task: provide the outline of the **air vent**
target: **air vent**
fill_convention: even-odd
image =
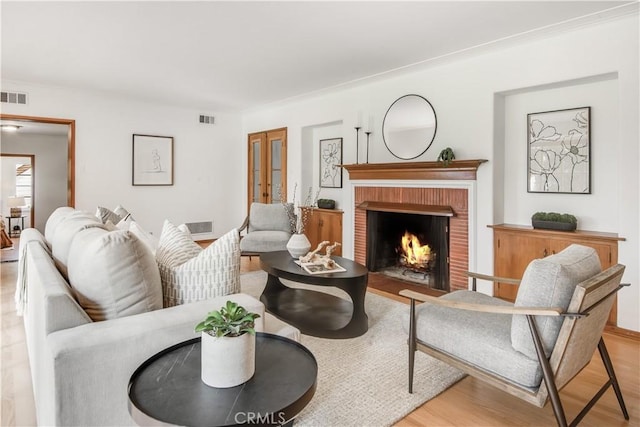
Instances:
[[[2,91],[0,94],[0,101],[3,103],[18,104],[27,105],[27,93],[12,92],[8,92]]]
[[[199,115],[199,122],[205,124],[214,124],[214,116]]]
[[[211,233],[213,229],[213,223],[214,222],[211,221],[207,222],[201,222],[187,223],[185,224],[189,230],[192,234]]]

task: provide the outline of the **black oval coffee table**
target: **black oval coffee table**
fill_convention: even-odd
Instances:
[[[287,251],[265,252],[260,255],[261,268],[268,273],[267,283],[260,298],[269,312],[284,321],[300,329],[302,333],[317,337],[338,339],[351,338],[363,335],[368,329],[368,317],[364,308],[368,277],[367,268],[351,260],[337,256],[332,256],[333,261],[347,270],[343,272],[316,274],[309,274],[299,266]],[[290,288],[281,282],[280,278],[306,284],[328,287],[336,287],[346,292],[351,299],[351,301],[321,292],[307,289]]]
[[[144,362],[133,374],[129,383],[129,411],[137,425],[231,426],[240,425],[287,425],[308,404],[315,392],[318,367],[314,356],[306,347],[287,338],[267,333],[256,333],[256,370],[254,376],[247,382],[239,386],[230,388],[215,388],[205,385],[201,379],[201,357],[200,338],[194,338],[161,351]]]

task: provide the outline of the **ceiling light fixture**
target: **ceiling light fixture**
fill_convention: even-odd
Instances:
[[[1,123],[0,128],[2,131],[15,132],[19,130],[22,126],[15,125],[11,124],[2,124]]]

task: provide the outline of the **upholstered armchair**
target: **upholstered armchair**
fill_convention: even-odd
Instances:
[[[239,233],[246,231],[240,242],[240,250],[243,255],[258,255],[259,253],[286,250],[286,245],[292,234],[292,225],[287,210],[288,209],[293,213],[293,205],[289,203],[284,206],[281,204],[274,204],[252,203],[250,207],[250,212],[239,229]]]
[[[584,246],[572,245],[557,254],[531,262],[524,273],[514,304],[473,291],[456,291],[437,298],[406,290],[399,293],[411,299],[407,331],[409,335],[409,393],[413,391],[414,352],[420,350],[504,391],[541,408],[551,401],[558,425],[567,426],[567,419],[558,392],[588,364],[597,347],[603,360],[609,379],[570,424],[576,425],[609,387],[613,387],[625,419],[629,419],[622,395],[602,335],[610,311],[624,271],[624,265],[615,265],[602,273],[596,250]],[[505,282],[502,278],[469,274],[474,278]],[[416,301],[425,302],[416,306]],[[418,378],[419,382],[429,378]]]

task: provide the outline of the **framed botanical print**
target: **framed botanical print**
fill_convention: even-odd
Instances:
[[[340,166],[342,163],[342,138],[334,138],[332,139],[328,139],[320,140],[320,169],[320,187],[325,188],[342,188],[342,167]]]
[[[154,186],[173,185],[173,137],[143,135],[133,134],[133,140],[132,175],[132,185],[137,186]]]
[[[590,107],[577,108],[534,113],[528,114],[528,181],[527,186],[528,192],[537,193],[564,193],[587,194],[591,193],[590,167],[591,163],[590,152]]]

